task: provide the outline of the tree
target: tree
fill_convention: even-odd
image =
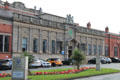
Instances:
[[[85,59],[86,58],[84,54],[81,50],[78,50],[78,48],[75,48],[73,51],[71,58],[73,59],[74,63],[77,67],[78,70],[80,66]]]
[[[31,75],[31,72],[29,68],[31,63],[34,61],[34,56],[33,55],[26,52],[25,52],[20,56],[26,57],[27,55],[28,59],[28,74]]]

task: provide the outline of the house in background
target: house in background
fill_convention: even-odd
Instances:
[[[11,58],[12,44],[12,20],[13,14],[9,11],[6,9],[5,5],[3,6],[0,5],[0,59],[4,59]]]
[[[119,34],[111,33],[110,34],[109,29],[107,26],[105,29],[105,56],[110,57],[116,57],[120,58],[120,35]]]

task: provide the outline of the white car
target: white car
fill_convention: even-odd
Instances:
[[[30,67],[40,67],[42,65],[41,60],[37,59],[33,59],[35,60],[30,64]]]
[[[51,63],[44,60],[41,60],[41,66],[44,67],[50,67],[51,65]]]

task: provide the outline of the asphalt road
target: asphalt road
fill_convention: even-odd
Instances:
[[[101,64],[102,69],[103,68],[107,68],[120,69],[120,63],[112,63],[110,64]],[[74,66],[58,66],[60,67],[55,67],[43,68],[37,68],[29,69],[32,71],[45,70],[50,69],[54,69],[63,68],[67,68],[76,67]],[[0,73],[4,72],[9,73],[12,71],[10,70],[0,70]],[[84,66],[88,66],[95,67],[97,65],[89,64],[87,65],[81,65]]]

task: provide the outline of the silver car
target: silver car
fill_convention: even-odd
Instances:
[[[30,65],[30,67],[40,67],[42,64],[40,59],[34,59],[34,60]]]
[[[44,67],[51,67],[51,63],[44,60],[41,60],[41,66]]]

